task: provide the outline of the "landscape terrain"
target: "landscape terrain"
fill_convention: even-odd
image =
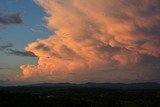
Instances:
[[[131,84],[109,83],[91,83],[81,84],[59,83],[55,84],[49,83],[40,83],[42,84],[37,84],[22,86],[17,86],[1,87],[0,90],[0,107],[5,107],[9,106],[16,107],[160,107],[160,84],[156,83],[139,83]]]

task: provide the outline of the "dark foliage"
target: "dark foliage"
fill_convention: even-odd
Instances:
[[[10,87],[6,88],[0,88],[0,107],[51,107],[160,107],[160,90],[156,89],[151,89],[145,90],[139,89],[135,90],[127,89],[112,89],[92,88],[61,88],[31,87]]]

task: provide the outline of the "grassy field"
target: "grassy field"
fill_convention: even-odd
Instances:
[[[120,89],[112,89],[92,88],[58,88],[28,87],[9,87],[7,88],[0,88],[0,107],[7,107],[5,106],[12,107],[160,107],[160,90],[157,89],[153,90],[149,89],[144,90]]]

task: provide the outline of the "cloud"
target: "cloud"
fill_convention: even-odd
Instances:
[[[22,51],[10,49],[9,48],[8,53],[11,55],[21,56],[30,57],[37,57],[34,53],[26,51]]]
[[[6,79],[4,80],[0,80],[0,86],[16,86],[17,85],[16,82],[11,81],[11,80]]]
[[[0,70],[11,69],[9,68],[8,68],[0,67]]]
[[[6,82],[4,80],[0,80],[0,86],[4,84]]]
[[[156,75],[160,75],[160,68],[159,66],[160,62],[156,61],[153,62],[148,60],[157,58],[158,60],[160,57],[160,35],[159,31],[160,17],[160,2],[157,0],[111,0],[36,0],[37,4],[42,6],[48,15],[45,18],[47,22],[47,26],[55,33],[46,39],[38,39],[37,42],[30,43],[26,48],[26,50],[34,53],[40,59],[36,65],[22,65],[21,68],[23,70],[23,74],[20,79],[36,81],[45,81],[50,80],[54,82],[86,82],[90,81],[103,82],[121,82],[144,81],[160,81]],[[147,55],[151,58],[146,58]]]
[[[0,47],[0,51],[5,51],[7,54],[19,56],[30,57],[37,57],[34,53],[27,51],[22,51],[14,49],[13,50],[14,44],[12,43],[8,43],[4,45],[1,45]]]
[[[0,24],[4,25],[17,24],[22,24],[23,22],[21,16],[21,14],[19,13],[0,13]]]
[[[13,43],[8,43],[5,45],[0,46],[0,51],[6,50],[13,47],[14,46]]]

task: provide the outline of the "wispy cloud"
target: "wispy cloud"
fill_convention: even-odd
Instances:
[[[16,50],[18,49],[13,49],[14,45],[13,43],[8,43],[4,45],[1,45],[0,47],[0,51],[3,51],[8,54],[13,55],[27,57],[37,57],[34,53],[26,51]]]
[[[0,51],[2,51],[12,48],[14,46],[13,43],[8,43],[5,45],[1,45],[0,47]]]
[[[30,57],[37,57],[34,53],[26,51],[23,51],[10,49],[8,50],[8,54],[13,55],[19,56]]]
[[[10,69],[11,68],[6,68],[0,67],[0,70],[6,69]]]
[[[19,13],[0,13],[0,24],[4,25],[17,24],[22,24],[23,22],[21,16],[21,14]]]

